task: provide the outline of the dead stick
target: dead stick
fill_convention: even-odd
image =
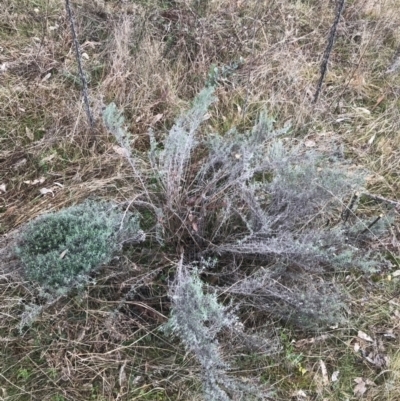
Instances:
[[[345,0],[339,0],[334,21],[331,28],[328,38],[328,42],[325,50],[320,68],[320,77],[318,82],[316,91],[314,96],[313,103],[316,103],[318,99],[322,86],[323,81],[327,71],[327,67],[331,51],[332,51],[334,40],[336,33],[337,26],[339,22],[341,14],[343,10]]]
[[[88,93],[88,87],[86,78],[83,72],[79,43],[77,38],[73,16],[71,9],[69,0],[65,0],[66,9],[68,17],[70,22],[70,26],[75,50],[75,54],[78,66],[79,75],[82,83],[82,92],[84,100],[86,113],[91,129],[94,125],[94,120],[90,109]]]
[[[368,197],[374,200],[392,205],[398,211],[400,211],[400,202],[385,198],[379,195],[369,194],[371,193],[369,193],[364,192],[359,195],[363,195]]]

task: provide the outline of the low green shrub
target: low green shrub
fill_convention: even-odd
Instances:
[[[137,215],[122,212],[111,202],[88,200],[80,204],[69,207],[53,213],[49,213],[38,217],[31,222],[23,229],[15,251],[22,263],[25,277],[29,280],[36,282],[45,290],[53,294],[61,294],[66,292],[69,288],[87,281],[89,273],[93,272],[103,263],[108,263],[124,241],[138,242],[143,239],[143,233],[140,229]]]

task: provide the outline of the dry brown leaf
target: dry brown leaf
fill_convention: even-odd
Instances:
[[[163,114],[161,113],[160,113],[155,116],[154,117],[151,123],[151,125],[154,125],[155,124],[163,118]]]
[[[127,380],[127,376],[125,370],[127,363],[126,359],[124,363],[122,366],[121,366],[119,374],[119,384],[120,388],[124,388],[126,385]]]
[[[385,97],[385,95],[381,95],[377,100],[375,104],[372,108],[371,110],[374,110],[381,102]]]
[[[292,397],[296,397],[298,399],[303,399],[308,398],[306,393],[302,390],[299,390],[295,391],[292,395]]]
[[[45,75],[43,79],[42,78],[41,82],[45,82],[46,81],[50,78],[52,74],[49,72],[49,73]]]
[[[383,333],[383,336],[387,338],[396,339],[396,334],[394,334],[392,329],[388,329],[387,331]]]
[[[355,396],[362,397],[366,391],[367,390],[366,383],[365,383],[363,378],[357,378],[353,381],[357,383],[353,390]]]
[[[388,358],[384,355],[380,353],[376,353],[372,352],[367,356],[364,358],[370,363],[379,368],[382,368],[388,365]]]
[[[115,152],[119,155],[125,157],[127,156],[127,152],[125,148],[115,145],[112,147]]]
[[[41,188],[40,191],[40,193],[43,195],[47,195],[45,194],[51,193],[54,198],[54,192],[50,189],[45,188]]]
[[[59,255],[59,259],[63,259],[65,255],[68,251],[68,249],[66,249]]]
[[[368,335],[364,332],[362,331],[358,331],[357,337],[361,339],[369,342],[373,342],[373,339]]]
[[[329,385],[329,380],[326,365],[324,362],[325,361],[320,360],[319,362],[320,364],[323,381],[323,384],[324,386]]]
[[[374,141],[376,137],[376,133],[374,133],[372,137],[368,140],[368,145],[372,145],[372,144]]]
[[[47,156],[41,160],[42,163],[50,161],[55,157],[55,154],[54,153],[52,154],[48,156]]]
[[[32,131],[27,127],[25,127],[25,131],[28,138],[32,141],[34,140],[34,135]]]
[[[304,141],[306,142],[304,143],[306,147],[314,147],[316,146],[316,142],[312,140],[306,140],[308,141]]]
[[[24,159],[21,159],[14,164],[13,167],[15,169],[16,169],[25,164],[26,164],[27,160],[28,159],[22,158]]]
[[[32,185],[41,184],[45,181],[45,177],[41,177],[38,179],[32,180],[28,180],[24,181],[25,184]]]
[[[332,373],[331,380],[332,382],[336,382],[338,379],[339,373],[341,372],[337,371],[335,371]]]
[[[323,341],[329,338],[331,336],[329,335],[325,334],[320,336],[310,338],[302,339],[295,342],[294,345],[296,347],[302,347],[308,344],[313,344],[320,341]]]

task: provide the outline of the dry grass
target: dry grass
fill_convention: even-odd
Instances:
[[[209,129],[220,131],[232,126],[249,127],[260,110],[266,109],[280,122],[291,120],[295,136],[320,149],[343,143],[347,157],[371,170],[370,191],[398,199],[400,192],[400,162],[399,69],[387,73],[400,47],[400,3],[396,0],[356,0],[347,2],[340,22],[326,78],[317,105],[311,103],[319,73],[319,65],[334,14],[334,1],[256,1],[208,0],[202,8],[197,1],[142,0],[137,2],[76,0],[73,5],[92,105],[97,122],[93,132],[89,128],[82,102],[68,21],[62,0],[2,0],[0,7],[0,227],[3,246],[16,228],[44,211],[55,210],[94,195],[123,202],[132,200],[140,190],[124,158],[116,150],[114,140],[103,127],[99,117],[102,104],[113,100],[124,110],[134,149],[147,152],[149,127],[159,136],[203,86],[210,64],[221,66],[243,57],[245,61],[235,73],[222,82],[217,91],[219,101],[210,109]],[[192,357],[156,329],[169,315],[166,285],[173,261],[167,249],[162,257],[135,249],[103,269],[83,294],[73,294],[44,309],[35,323],[20,334],[16,328],[26,303],[43,302],[4,258],[0,278],[0,400],[201,400],[200,384],[196,375],[198,367]],[[278,356],[234,354],[240,376],[256,377],[272,386],[271,399],[318,400],[358,399],[354,394],[355,378],[369,379],[362,399],[379,400],[400,400],[398,387],[399,373],[400,299],[397,293],[397,277],[388,282],[389,271],[373,277],[359,277],[355,272],[339,277],[351,295],[349,327],[311,335],[284,328],[247,316],[249,328],[279,332],[283,350]],[[389,237],[379,244],[398,256],[400,233],[396,222]],[[356,336],[360,330],[372,337],[372,343]],[[339,371],[338,381],[332,382],[332,372]],[[43,195],[38,191],[44,187],[53,191]],[[379,366],[377,356],[389,358]]]

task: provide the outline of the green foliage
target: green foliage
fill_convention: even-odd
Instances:
[[[86,201],[78,205],[69,207],[56,212],[40,216],[28,224],[22,232],[15,252],[23,264],[25,277],[29,280],[36,282],[44,289],[53,294],[62,294],[75,285],[84,283],[88,279],[88,274],[96,269],[103,263],[107,263],[124,241],[136,242],[142,240],[143,234],[139,227],[138,216],[130,213],[123,214],[114,204],[102,201]]]
[[[234,61],[228,64],[218,67],[214,64],[211,65],[208,72],[205,84],[206,87],[211,86],[215,86],[222,83],[226,82],[229,77],[244,63],[244,59],[241,57],[236,61]]]
[[[24,368],[19,368],[17,372],[17,378],[25,381],[29,378],[31,374],[29,370]]]

